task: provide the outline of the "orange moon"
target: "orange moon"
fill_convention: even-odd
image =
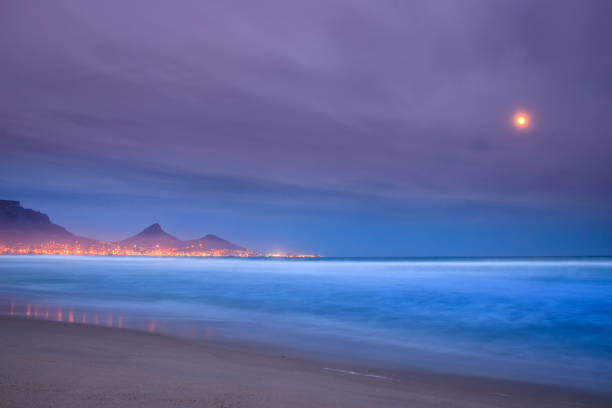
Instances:
[[[523,113],[519,113],[514,116],[514,123],[516,127],[520,129],[524,129],[528,127],[529,125],[529,118],[527,114]]]

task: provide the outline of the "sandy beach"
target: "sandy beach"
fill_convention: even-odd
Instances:
[[[215,344],[200,344],[143,332],[57,322],[41,321],[2,316],[0,322],[0,407],[317,407],[607,407],[612,406],[612,399],[572,390],[534,384],[464,376],[416,372],[392,372],[291,358],[270,352]]]

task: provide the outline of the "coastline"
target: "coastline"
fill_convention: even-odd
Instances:
[[[0,316],[0,359],[3,363],[0,373],[0,398],[3,407],[52,406],[73,407],[139,406],[156,407],[177,406],[210,407],[391,407],[404,406],[427,407],[556,407],[566,405],[605,407],[612,405],[612,397],[559,387],[516,381],[419,371],[395,371],[345,365],[318,360],[290,357],[268,350],[217,343],[205,344],[134,330]]]

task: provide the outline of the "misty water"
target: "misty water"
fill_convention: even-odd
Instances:
[[[496,259],[460,260],[340,259],[294,260],[118,257],[1,256],[0,261],[0,313],[24,317],[130,328],[199,340],[251,344],[273,351],[376,368],[441,371],[493,376],[605,390],[612,384],[612,259]]]

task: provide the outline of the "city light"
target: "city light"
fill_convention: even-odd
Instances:
[[[306,254],[262,253],[246,250],[220,249],[205,249],[200,246],[193,245],[186,248],[163,248],[158,245],[152,247],[142,248],[135,246],[122,246],[116,243],[104,242],[100,242],[95,245],[83,246],[76,242],[73,244],[62,243],[50,241],[45,243],[37,245],[25,244],[16,244],[9,246],[0,244],[0,255],[78,255],[101,256],[148,256],[171,257],[175,256],[186,257],[268,257],[291,258],[314,258],[318,255]]]

